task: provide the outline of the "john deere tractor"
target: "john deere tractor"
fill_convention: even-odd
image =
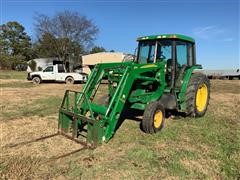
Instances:
[[[77,141],[81,137],[85,137],[87,143],[95,145],[109,141],[113,136],[118,126],[123,108],[135,109],[143,111],[143,117],[141,123],[141,129],[147,133],[156,133],[164,127],[166,111],[171,111],[180,112],[186,116],[201,117],[205,114],[208,106],[210,93],[210,83],[207,77],[199,71],[203,66],[196,64],[195,45],[195,41],[190,37],[177,34],[164,34],[160,35],[146,36],[137,39],[138,43],[137,54],[134,61],[127,61],[119,63],[102,63],[96,65],[84,87],[82,92],[78,92],[66,90],[59,112],[59,132]],[[105,89],[100,91],[106,94],[104,103],[95,98],[99,91],[99,87],[104,84]]]

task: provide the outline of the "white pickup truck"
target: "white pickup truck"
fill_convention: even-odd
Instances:
[[[86,82],[87,80],[87,74],[83,73],[78,73],[72,72],[70,73],[66,72],[66,71],[63,64],[57,64],[46,67],[43,71],[41,71],[28,73],[27,79],[30,80],[32,80],[34,84],[39,84],[42,82],[46,81],[65,82],[68,84],[72,84],[75,82]]]

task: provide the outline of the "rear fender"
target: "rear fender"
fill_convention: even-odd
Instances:
[[[188,84],[190,80],[193,73],[199,73],[198,70],[202,69],[201,65],[196,65],[191,67],[186,70],[183,78],[182,83],[180,90],[180,92],[177,98],[178,102],[179,106],[180,105],[179,109],[180,111],[184,111],[186,110],[185,95],[187,90]]]

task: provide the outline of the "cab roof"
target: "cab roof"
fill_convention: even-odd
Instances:
[[[137,38],[137,41],[148,40],[164,39],[177,39],[187,41],[194,43],[195,43],[195,40],[192,38],[191,37],[179,34],[161,34],[159,35],[155,35],[145,36]]]

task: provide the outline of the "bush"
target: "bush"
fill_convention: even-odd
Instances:
[[[27,66],[28,66],[26,62],[18,62],[15,67],[15,70],[20,71],[26,71],[27,70]]]

